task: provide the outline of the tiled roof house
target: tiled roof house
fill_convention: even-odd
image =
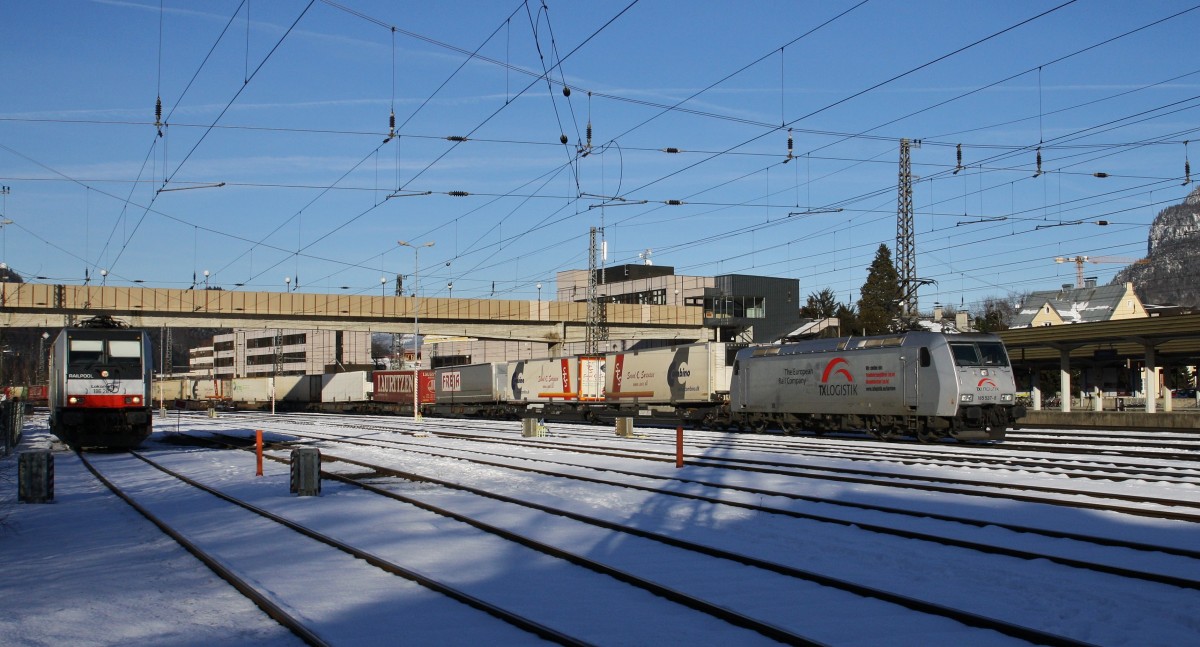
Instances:
[[[1148,317],[1145,308],[1135,293],[1132,284],[1097,286],[1091,280],[1081,288],[1071,288],[1068,284],[1058,291],[1043,291],[1031,293],[1009,327],[1018,328]]]

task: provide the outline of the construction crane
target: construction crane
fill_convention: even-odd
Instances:
[[[1075,256],[1073,257],[1055,257],[1055,263],[1062,263],[1073,262],[1076,266],[1076,288],[1082,288],[1084,284],[1083,269],[1085,263],[1116,263],[1129,265],[1148,263],[1147,259],[1141,258],[1110,256]]]

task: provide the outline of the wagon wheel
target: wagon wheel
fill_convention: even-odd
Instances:
[[[768,421],[765,419],[759,419],[751,422],[751,431],[754,433],[763,433],[767,430],[768,426]]]
[[[922,428],[917,431],[917,437],[920,442],[928,444],[937,442],[940,438],[938,434],[934,431]]]
[[[883,441],[887,441],[892,439],[895,437],[896,433],[894,429],[880,427],[882,428],[873,428],[869,430],[869,433],[877,439]]]

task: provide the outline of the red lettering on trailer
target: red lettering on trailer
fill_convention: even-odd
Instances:
[[[623,366],[624,353],[616,355],[613,377],[613,389],[615,393],[620,393],[622,390]]]
[[[569,360],[564,357],[561,362],[562,393],[571,393]]]
[[[460,372],[455,371],[453,372],[443,372],[440,377],[441,383],[440,390],[444,392],[456,392],[461,391],[462,379]]]

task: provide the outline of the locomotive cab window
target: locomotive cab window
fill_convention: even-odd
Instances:
[[[995,342],[964,343],[950,343],[951,348],[957,366],[1009,366],[1009,361],[1002,343]]]
[[[121,358],[136,358],[140,356],[140,342],[132,340],[127,341],[115,340],[109,341],[109,349],[110,357],[114,359]]]
[[[970,343],[952,343],[950,346],[955,360],[955,364],[959,366],[977,366],[981,364],[979,354],[975,345]]]
[[[70,339],[69,360],[72,365],[86,365],[95,363],[101,361],[103,354],[103,341],[99,340],[90,340]]]
[[[920,367],[931,367],[931,356],[928,347],[920,347],[919,354],[919,363]]]
[[[1009,362],[1004,347],[1001,343],[991,342],[982,342],[978,344],[983,364],[987,366],[1008,366]]]
[[[114,366],[131,369],[135,371],[140,370],[141,366],[141,343],[137,340],[110,340],[108,343],[108,350],[109,360]]]

